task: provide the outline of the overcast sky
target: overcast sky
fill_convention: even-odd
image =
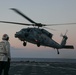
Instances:
[[[41,23],[48,24],[52,24],[67,23],[71,23],[76,22],[76,0],[0,0],[0,20],[11,21],[19,22],[30,23],[27,20],[22,17],[11,10],[9,9],[12,8],[16,8],[23,12],[24,14],[28,16],[35,21]],[[29,43],[28,42],[26,47],[23,47],[22,42],[16,38],[14,36],[15,33],[23,28],[28,28],[25,26],[21,26],[9,24],[4,24],[0,23],[0,40],[1,42],[2,35],[6,33],[9,35],[10,39],[10,41],[9,41],[11,45],[11,53],[12,57],[25,57],[25,58],[29,57],[36,58],[75,58],[76,60],[76,25],[64,26],[60,25],[62,26],[52,26],[49,28],[56,29],[56,31],[48,30],[49,32],[53,34],[53,39],[59,43],[61,42],[62,38],[61,36],[60,38],[60,33],[65,34],[66,30],[68,30],[67,36],[68,36],[67,44],[72,45],[74,45],[75,49],[73,50],[60,50],[60,55],[57,55],[56,49],[55,51],[53,48],[47,47],[46,48],[42,46],[40,47],[36,47],[38,46]]]

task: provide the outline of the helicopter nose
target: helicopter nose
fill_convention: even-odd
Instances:
[[[21,33],[20,32],[16,32],[15,37],[16,38],[20,37],[21,35]]]

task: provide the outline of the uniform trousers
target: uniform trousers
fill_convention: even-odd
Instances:
[[[9,61],[0,61],[0,75],[2,75],[2,72],[4,72],[4,75],[9,75],[8,72],[9,72],[10,64],[10,59],[7,60]]]

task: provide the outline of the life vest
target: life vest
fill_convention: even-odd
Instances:
[[[7,53],[8,53],[6,49],[6,43],[7,42],[4,41],[0,42],[0,61],[7,61],[8,59]]]

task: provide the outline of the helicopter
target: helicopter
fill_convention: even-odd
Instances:
[[[42,46],[51,47],[55,49],[57,49],[57,54],[59,54],[59,49],[74,49],[74,46],[72,45],[66,45],[67,39],[68,39],[67,34],[66,36],[67,30],[66,33],[64,35],[60,35],[63,37],[61,43],[62,44],[60,44],[55,41],[54,41],[52,37],[53,37],[53,34],[46,30],[41,27],[43,27],[47,26],[60,25],[67,25],[76,24],[76,23],[71,23],[57,24],[50,24],[50,25],[38,23],[34,21],[22,13],[22,12],[15,8],[11,8],[11,10],[12,10],[26,19],[30,22],[31,22],[31,24],[23,23],[14,22],[4,21],[0,21],[0,23],[4,23],[15,24],[20,25],[33,26],[33,27],[24,28],[19,31],[15,33],[15,38],[17,38],[21,41],[23,41],[23,46],[26,46],[27,44],[27,42],[34,44],[38,45],[36,46],[38,47]]]

